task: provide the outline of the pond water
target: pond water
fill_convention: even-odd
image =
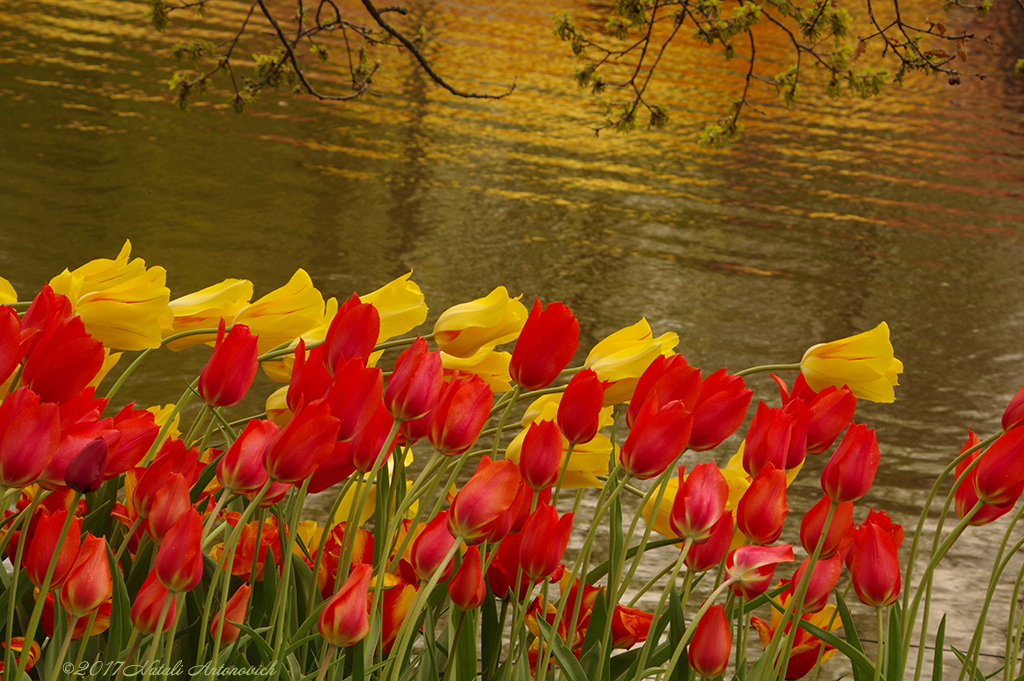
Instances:
[[[566,10],[586,19],[594,9],[577,0],[407,3],[432,37],[429,50],[441,72],[462,89],[497,93],[515,80],[516,93],[499,101],[455,99],[436,87],[404,58],[382,49],[376,96],[334,105],[269,92],[242,117],[233,113],[218,90],[183,115],[169,104],[170,36],[156,35],[144,22],[145,3],[126,0],[27,0],[0,4],[0,272],[24,294],[63,269],[97,257],[113,257],[126,237],[147,263],[164,265],[173,294],[182,295],[230,276],[252,279],[259,295],[282,284],[301,266],[327,296],[369,291],[410,270],[426,294],[432,315],[504,284],[513,292],[567,303],[582,321],[581,355],[599,339],[645,315],[657,333],[676,330],[689,363],[710,370],[798,360],[807,346],[889,323],[896,352],[906,365],[895,405],[861,405],[857,417],[877,429],[884,457],[879,479],[856,515],[875,505],[910,527],[934,475],[958,451],[969,426],[983,436],[996,431],[1004,405],[1024,379],[1024,80],[1005,75],[1024,48],[1024,19],[999,6],[979,32],[969,66],[990,76],[954,87],[933,79],[913,78],[873,100],[818,98],[810,87],[800,106],[786,110],[767,99],[747,118],[744,138],[723,151],[702,151],[693,143],[700,125],[721,115],[740,87],[741,63],[723,65],[714,53],[681,45],[667,54],[658,96],[672,108],[667,130],[593,136],[601,117],[592,98],[574,88],[569,50],[550,34],[552,12]],[[1004,525],[968,532],[939,575],[939,608],[970,614],[987,580],[987,556]],[[198,373],[204,354],[167,356],[141,370],[132,391],[142,402],[169,402],[180,394],[183,372]],[[818,497],[817,461],[796,482],[790,506],[800,514]],[[786,57],[779,37],[766,34],[761,54],[780,71]],[[209,20],[214,27],[239,18],[246,4],[224,1]],[[1004,617],[994,617],[986,650],[998,654]],[[750,382],[773,405],[778,398],[768,378]],[[959,617],[950,634],[962,641],[974,624]]]

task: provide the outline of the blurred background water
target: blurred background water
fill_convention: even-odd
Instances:
[[[239,117],[218,90],[183,115],[169,104],[170,35],[156,34],[144,21],[145,3],[130,0],[27,0],[0,4],[0,271],[25,297],[62,269],[116,253],[128,237],[135,255],[166,268],[173,298],[232,276],[254,280],[257,296],[283,284],[297,268],[305,268],[326,296],[368,292],[412,269],[432,314],[505,285],[514,294],[566,302],[582,321],[581,356],[600,338],[645,316],[657,333],[679,332],[679,352],[707,371],[798,360],[807,346],[889,323],[896,352],[906,365],[895,405],[860,405],[857,418],[878,429],[883,469],[856,517],[875,505],[910,527],[934,476],[959,449],[969,426],[983,437],[997,429],[1004,404],[1024,381],[1024,84],[1007,73],[1024,48],[1024,19],[1001,8],[976,28],[965,14],[956,18],[985,38],[973,44],[969,67],[989,75],[953,88],[935,79],[913,78],[872,100],[819,98],[809,89],[796,109],[767,104],[747,117],[744,138],[724,151],[702,151],[694,143],[699,124],[719,117],[741,88],[742,60],[727,64],[705,49],[679,44],[666,55],[655,98],[670,105],[673,122],[664,131],[593,135],[601,117],[592,98],[574,88],[569,50],[551,35],[553,12],[568,10],[586,24],[597,9],[581,0],[414,1],[406,3],[431,37],[427,50],[443,74],[461,89],[497,93],[516,80],[515,94],[497,101],[455,99],[435,86],[405,57],[381,49],[375,96],[335,105],[270,92]],[[968,531],[939,574],[938,608],[958,612],[949,634],[964,644],[1002,525]],[[173,402],[207,356],[197,351],[150,362],[128,388],[143,403]],[[794,485],[790,507],[800,514],[817,499],[820,461],[813,461]],[[211,38],[241,17],[247,4],[225,0],[207,20]],[[770,67],[787,65],[784,42],[767,33],[758,52]],[[750,379],[760,398],[778,402],[767,376]],[[998,654],[1005,621],[993,620],[987,650]]]

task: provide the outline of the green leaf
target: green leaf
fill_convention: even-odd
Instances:
[[[673,650],[680,644],[686,628],[685,619],[678,592],[675,588],[671,588],[669,594],[668,616],[670,621],[669,641]],[[675,668],[671,669],[666,677],[667,681],[688,681],[690,674],[690,668],[687,656],[681,654],[679,663]]]
[[[610,609],[608,601],[611,597],[608,589],[602,589],[595,600],[582,645],[581,652],[581,661],[593,649],[600,646],[607,623],[607,614]],[[593,678],[592,674],[596,673],[596,661],[594,668],[590,669],[583,665],[588,677]],[[571,617],[572,613],[566,612],[565,617]]]
[[[437,681],[439,674],[438,660],[436,656],[437,648],[437,644],[435,630],[435,625],[431,610],[428,608],[425,612],[425,619],[423,627],[424,658],[419,667],[419,672],[418,677],[419,681]]]
[[[106,635],[106,644],[103,659],[107,661],[123,659],[123,654],[127,646],[131,631],[131,621],[130,616],[131,604],[126,586],[120,570],[116,564],[113,552],[108,545],[107,549],[108,559],[108,565],[113,583],[110,620],[110,625]]]
[[[943,671],[944,637],[946,622],[946,615],[943,614],[936,633],[932,681],[942,681]]]
[[[484,678],[497,666],[502,644],[501,635],[503,627],[499,624],[497,612],[497,600],[488,586],[485,599],[480,609],[480,638],[481,668]]]
[[[477,652],[475,618],[475,610],[461,615],[464,619],[458,638],[453,646],[456,657],[455,676],[457,681],[473,681],[477,676]]]
[[[974,664],[970,664],[968,661],[967,655],[959,650],[955,646],[950,646],[951,649],[957,657],[961,664],[963,666],[967,668],[970,674],[972,681],[985,681],[985,678]]]
[[[552,646],[552,652],[569,681],[590,681],[579,662],[572,653],[564,644],[559,636],[553,633],[550,625],[541,618],[536,618],[542,632],[542,639]]]
[[[887,639],[887,660],[885,674],[886,679],[902,679],[905,666],[903,655],[902,628],[902,617],[899,602],[897,601],[889,607],[889,611]]]
[[[844,629],[844,633],[847,641],[863,655],[865,651],[857,633],[856,627],[848,606],[840,593],[836,590],[835,594],[838,608]],[[861,677],[857,677],[858,681]]]
[[[260,656],[262,664],[268,664],[274,659],[275,655],[273,650],[261,636],[247,625],[243,623],[235,623],[239,630],[248,636],[250,640],[254,643]]]

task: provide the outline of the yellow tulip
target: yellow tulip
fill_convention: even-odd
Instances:
[[[246,324],[251,333],[258,336],[258,351],[262,353],[288,342],[322,323],[325,312],[325,304],[322,294],[314,286],[308,274],[300,268],[285,285],[267,294],[255,302],[245,306],[235,314],[232,324]]]
[[[573,448],[563,482],[563,489],[600,488],[604,485],[596,476],[608,476],[609,464],[613,451],[613,444],[607,436],[599,433],[591,442],[577,445]],[[518,464],[524,439],[527,432],[524,428],[508,446],[505,453],[506,459]],[[547,402],[537,420],[554,420],[557,413],[557,403]],[[564,465],[565,457],[568,452],[568,441],[563,438],[562,451],[560,466]]]
[[[874,329],[854,336],[813,346],[806,351],[800,363],[801,370],[809,387],[816,391],[820,391],[829,386],[841,387],[845,385],[859,398],[875,402],[890,403],[895,400],[893,386],[898,385],[897,375],[903,372],[903,363],[894,357],[887,324],[883,321]]]
[[[377,343],[407,333],[424,322],[428,311],[422,291],[416,283],[409,280],[413,272],[409,272],[377,290],[365,295],[360,295],[360,301],[375,306],[380,316],[380,331]]]
[[[674,333],[667,333],[655,339],[649,323],[643,317],[639,322],[616,332],[596,344],[589,354],[584,366],[595,371],[599,379],[609,383],[604,393],[604,405],[611,405],[626,402],[631,398],[639,378],[655,358],[660,355],[669,356],[673,354],[673,349],[678,343],[678,335]]]
[[[282,427],[291,419],[292,413],[287,404],[287,393],[290,386],[286,385],[276,390],[268,396],[265,405],[265,409],[268,419],[272,421],[279,426]]]
[[[518,298],[510,298],[505,287],[499,286],[485,297],[451,307],[440,315],[433,329],[434,340],[441,350],[456,357],[467,358],[484,349],[489,349],[516,339],[523,328],[529,312]]]
[[[221,319],[230,322],[241,309],[250,303],[253,293],[253,283],[247,280],[235,279],[227,279],[222,282],[176,299],[169,303],[173,318],[163,330],[164,337],[185,331],[208,328],[216,329]],[[216,330],[212,334],[191,336],[167,343],[168,348],[176,351],[203,343],[213,343],[216,338]]]
[[[115,260],[102,258],[91,261],[73,271],[66,270],[49,281],[53,290],[68,297],[74,312],[81,317],[87,331],[109,348],[125,350],[140,350],[159,347],[162,336],[161,326],[168,323],[171,317],[169,302],[170,291],[166,286],[166,271],[161,267],[146,268],[144,260],[137,258],[130,261],[131,243],[127,240]]]
[[[111,353],[110,348],[104,347],[104,359],[100,369],[88,385],[96,388],[109,372],[119,361],[123,353],[119,352],[115,353]]]
[[[336,298],[332,297],[326,301],[324,317],[321,323],[292,340],[288,347],[288,354],[283,355],[280,359],[262,362],[261,366],[267,376],[275,381],[286,383],[290,381],[294,360],[294,350],[297,346],[299,338],[303,339],[308,352],[314,344],[318,344],[324,341],[328,330],[338,310],[338,303]],[[373,367],[375,359],[368,364]],[[290,418],[290,410],[287,417]]]
[[[474,374],[480,376],[488,385],[494,393],[503,393],[512,390],[509,368],[511,354],[507,352],[498,352],[490,350],[483,350],[469,358],[460,358],[441,352],[442,366],[445,371],[456,371],[466,374]]]
[[[17,294],[14,288],[9,281],[2,277],[0,277],[0,305],[5,305],[13,303],[17,301]]]
[[[167,422],[174,409],[175,404],[169,404],[162,406],[154,406],[146,409],[154,414],[154,421],[156,425],[162,428]],[[178,427],[180,420],[180,413],[176,413],[167,431],[164,435],[152,448],[154,451],[158,451],[162,444],[169,439],[174,439],[180,437],[181,433]]]

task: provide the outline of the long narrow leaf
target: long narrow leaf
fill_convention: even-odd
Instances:
[[[943,614],[936,633],[933,670],[932,677],[932,681],[942,681],[943,671],[944,638],[946,622],[946,615]]]
[[[542,632],[542,639],[548,642],[552,647],[552,651],[561,668],[570,681],[590,681],[584,671],[579,662],[568,648],[563,644],[560,637],[552,633],[551,626],[541,618],[536,618]]]
[[[889,607],[888,630],[886,646],[887,646],[887,660],[885,672],[886,679],[898,680],[903,678],[905,663],[902,651],[903,647],[902,638],[902,620],[899,601],[898,600]]]
[[[950,647],[962,665],[967,667],[972,681],[985,681],[985,678],[974,664],[969,664],[966,654],[959,650],[953,646]]]
[[[826,631],[812,624],[806,620],[801,619],[799,623],[800,627],[837,649],[850,659],[854,669],[855,678],[873,678],[875,667],[863,652],[847,641],[838,637],[831,632]]]

